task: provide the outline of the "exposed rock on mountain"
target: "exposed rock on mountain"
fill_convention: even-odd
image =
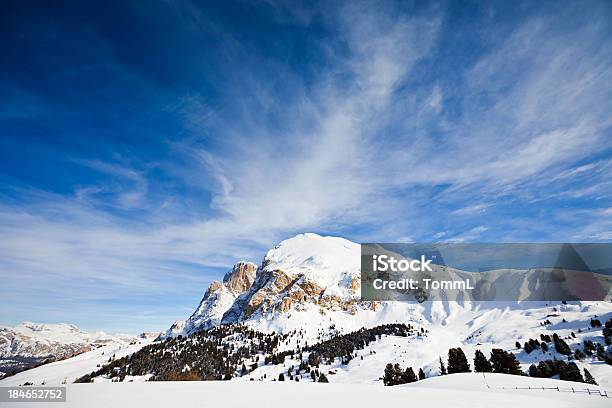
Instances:
[[[203,330],[220,324],[223,315],[232,305],[238,296],[250,289],[255,279],[257,266],[253,263],[241,261],[234,265],[231,271],[224,276],[223,281],[213,281],[206,291],[195,312],[185,321],[176,321],[166,332],[163,337],[174,337],[180,335],[186,335],[199,330]]]
[[[230,292],[235,295],[239,295],[249,290],[254,282],[257,266],[252,263],[243,261],[236,264],[231,271],[224,276],[223,283]]]
[[[144,339],[154,339],[158,337],[163,333],[159,332],[144,332],[139,335],[139,338]]]

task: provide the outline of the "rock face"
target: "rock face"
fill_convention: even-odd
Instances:
[[[257,268],[255,264],[248,262],[241,261],[234,265],[231,271],[224,276],[223,281],[213,281],[209,286],[195,312],[185,321],[176,321],[166,332],[162,337],[174,337],[180,335],[187,335],[200,330],[204,330],[220,324],[223,315],[232,305],[238,296],[250,289],[254,282]]]
[[[317,305],[322,308],[348,310],[352,307],[359,296],[360,258],[360,245],[341,238],[320,236],[315,234],[302,234],[282,242],[267,253],[249,291],[238,297],[232,306],[223,316],[222,323],[235,323],[271,313],[285,312],[294,309],[298,310],[305,305]]]
[[[255,279],[257,266],[255,264],[248,262],[240,262],[233,266],[232,271],[226,274],[223,280],[223,283],[230,292],[236,295],[242,294],[250,289]]]

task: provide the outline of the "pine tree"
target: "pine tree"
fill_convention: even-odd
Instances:
[[[285,378],[283,373],[280,373],[278,379],[278,381],[285,381]]]
[[[553,340],[555,347],[556,351],[561,354],[567,355],[571,355],[571,350],[565,341],[562,339],[555,333],[553,336]]]
[[[443,361],[440,356],[439,360],[440,370],[440,375],[447,375],[447,371]]]
[[[595,385],[599,385],[598,384],[593,377],[589,371],[585,368],[584,369],[584,381],[589,384]]]
[[[585,358],[585,356],[583,352],[579,349],[576,349],[574,352],[574,358],[578,360]]]
[[[523,373],[520,369],[520,365],[514,354],[505,351],[501,349],[492,349],[490,361],[493,369],[493,372],[500,373],[518,375],[522,375]]]
[[[424,371],[423,371],[421,367],[419,370],[418,377],[419,380],[422,380],[426,378]]]
[[[572,362],[568,364],[563,363],[560,367],[559,372],[559,379],[568,381],[585,382],[579,369],[576,364]]]
[[[608,346],[612,345],[612,323],[610,328],[608,325],[610,322],[609,320],[606,324],[606,326],[603,330],[604,341],[607,346]]]
[[[590,340],[584,340],[584,353],[585,351],[586,355],[591,356],[596,349],[596,347],[594,343]]]
[[[518,350],[519,349],[521,348],[521,345],[519,341],[516,341],[515,346]]]
[[[412,368],[413,367],[407,367],[402,373],[400,380],[400,384],[410,383],[418,381],[417,380],[417,378]]]
[[[311,352],[308,357],[308,363],[311,367],[312,366],[318,367],[320,363],[320,357],[318,353],[316,352]]]
[[[612,345],[612,319],[609,319],[605,324],[603,329],[602,332],[604,339],[604,343],[608,346]]]
[[[396,385],[396,373],[394,367],[391,363],[388,363],[385,368],[383,380],[383,382],[385,386],[389,386]]]
[[[321,383],[329,383],[328,379],[327,378],[324,373],[321,373],[319,377],[319,378],[318,382]]]
[[[555,375],[555,369],[554,365],[551,360],[548,360],[544,361],[540,361],[538,364],[537,368],[541,378],[549,378]]]
[[[546,334],[541,334],[540,337],[543,342],[550,342],[552,341],[550,335]]]
[[[448,354],[448,373],[451,374],[465,372],[471,372],[470,367],[466,357],[462,349],[460,348],[450,348]]]
[[[537,366],[533,364],[529,366],[529,376],[532,377],[541,378],[542,376],[542,375]]]
[[[511,353],[507,353],[507,361],[508,373],[514,375],[523,375],[523,373],[521,369],[519,361],[516,359],[515,355]]]
[[[476,350],[475,354],[474,363],[474,371],[477,372],[491,372],[494,370],[493,369],[490,362],[489,361],[480,350]]]

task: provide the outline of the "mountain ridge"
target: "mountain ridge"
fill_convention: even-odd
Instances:
[[[82,330],[74,324],[60,323],[37,323],[25,321],[13,327],[4,326],[0,327],[0,372],[4,375],[26,369],[46,362],[60,360],[72,357],[111,343],[128,344],[137,340],[137,336],[119,334],[111,335],[100,331],[90,332]]]

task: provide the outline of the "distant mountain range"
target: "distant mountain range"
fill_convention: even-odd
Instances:
[[[111,343],[118,343],[127,344],[136,342],[139,337],[127,335],[110,335],[103,332],[86,332],[71,324],[56,324],[23,322],[14,327],[0,327],[0,376],[3,376],[42,364],[42,363],[66,359]],[[142,336],[150,336],[159,334],[147,334],[143,333]]]

